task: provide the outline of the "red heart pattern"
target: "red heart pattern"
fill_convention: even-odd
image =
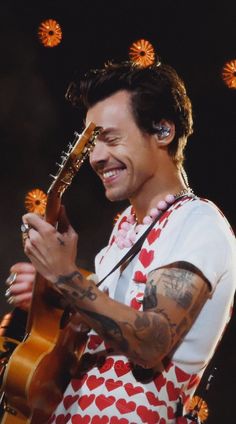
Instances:
[[[164,386],[165,386],[166,382],[166,378],[161,374],[160,374],[155,378],[154,383],[156,387],[158,392],[160,392],[161,388]]]
[[[128,402],[124,399],[119,399],[116,403],[116,407],[122,415],[123,414],[124,414],[132,412],[136,409],[136,403],[132,401]]]
[[[114,416],[112,418],[111,416],[110,424],[129,424],[128,420],[125,418],[118,419],[120,418]]]
[[[86,382],[87,385],[90,390],[92,390],[98,387],[103,384],[104,380],[104,378],[102,377],[98,378],[94,375],[90,375],[92,376],[89,376]]]
[[[172,381],[168,381],[166,387],[168,395],[169,401],[176,401],[178,399],[180,392],[180,388],[177,388],[175,387],[173,382]]]
[[[146,396],[150,405],[155,406],[166,406],[166,402],[163,400],[159,400],[159,398],[155,396],[155,394],[154,393],[149,391],[150,392],[146,392]]]
[[[187,373],[180,369],[181,368],[175,367],[175,372],[177,379],[178,382],[185,382],[189,380],[190,378],[190,374]]]
[[[79,379],[72,379],[71,381],[71,385],[74,391],[77,392],[83,385],[87,378],[87,374],[84,375],[84,376]]]
[[[88,415],[82,416],[79,414],[75,414],[77,415],[72,416],[72,424],[89,424],[89,423],[91,419],[92,418]]]
[[[143,248],[140,253],[139,256],[139,261],[142,263],[143,267],[147,268],[150,265],[154,258],[154,250],[150,250],[148,251],[147,249]]]
[[[130,305],[133,309],[140,310],[142,307],[142,301],[140,302],[137,297],[135,297],[131,300]],[[143,298],[143,293],[141,294],[142,296],[142,300]]]
[[[168,419],[174,419],[175,418],[175,414],[173,408],[170,406],[168,406],[167,411]]]
[[[64,396],[63,402],[65,409],[67,409],[71,406],[77,401],[79,397],[78,395],[72,396],[73,395],[69,395],[65,397]]]
[[[157,238],[159,238],[161,231],[161,229],[159,228],[157,229],[153,228],[149,233],[147,237],[147,240],[150,246]]]
[[[128,383],[124,385],[124,387],[127,393],[130,397],[134,395],[139,393],[143,393],[144,391],[143,387],[139,386],[134,386],[130,383]]]
[[[95,395],[93,394],[89,395],[85,395],[81,396],[79,400],[78,399],[78,403],[81,409],[84,410],[90,406],[94,400],[95,399]]]
[[[146,283],[147,279],[146,275],[144,274],[140,271],[136,271],[133,278],[136,283]]]
[[[70,421],[71,416],[72,415],[68,414],[66,416],[63,414],[59,414],[61,415],[58,415],[56,419],[55,424],[64,424],[68,423],[69,419]]]
[[[142,420],[142,422],[149,424],[155,424],[159,422],[160,417],[158,413],[158,412],[150,410],[145,406],[138,406],[137,411],[137,413]]]
[[[107,416],[103,416],[101,417],[97,415],[95,416],[94,416],[91,422],[91,424],[107,424],[109,422],[109,418]]]
[[[100,336],[96,335],[92,335],[89,337],[88,348],[91,350],[95,350],[103,341]]]
[[[112,358],[107,358],[103,365],[100,368],[99,366],[99,370],[101,374],[106,372],[110,370],[112,367],[114,363],[114,359]]]
[[[106,397],[106,396],[102,394],[102,395],[97,396],[96,400],[95,401],[96,404],[100,411],[112,405],[115,401],[116,400],[114,396],[110,396]]]
[[[114,369],[117,376],[119,377],[128,373],[129,371],[130,373],[131,366],[129,362],[126,362],[126,364],[123,360],[119,360],[115,362]]]
[[[109,380],[106,380],[105,385],[108,391],[110,391],[114,390],[123,385],[123,382],[120,380],[114,381],[116,380],[111,379],[107,379]]]

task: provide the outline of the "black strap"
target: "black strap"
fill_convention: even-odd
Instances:
[[[148,234],[155,225],[158,220],[166,213],[166,211],[178,201],[189,196],[181,196],[181,198],[179,197],[166,209],[156,218],[154,220],[147,229],[131,248],[112,269],[102,280],[98,282],[97,287],[99,287],[105,280],[107,278],[116,270],[123,264],[127,262],[132,260],[140,250],[142,245]]]

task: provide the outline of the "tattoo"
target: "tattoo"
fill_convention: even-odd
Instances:
[[[151,314],[147,312],[142,312],[141,314],[137,314],[133,325],[127,322],[124,323],[124,325],[128,326],[131,330],[135,339],[142,343],[141,344],[143,351],[148,349],[152,350],[154,348],[159,355],[165,353],[169,346],[173,337],[171,333],[170,325],[164,314],[156,313]],[[160,316],[163,315],[163,317]]]
[[[150,347],[151,344],[152,343],[156,351],[160,354],[166,353],[170,345],[171,341],[171,334],[168,322],[162,319],[161,320],[157,313],[153,314],[152,322],[152,326],[153,330],[149,333],[148,339],[144,339],[143,342],[149,344]]]
[[[65,246],[65,244],[64,240],[63,240],[59,237],[57,237],[57,239],[59,242],[61,246]]]
[[[143,309],[144,311],[150,309],[156,308],[158,303],[157,299],[156,290],[156,286],[153,279],[150,280],[152,281],[148,281],[146,285],[145,292],[144,290]]]
[[[76,277],[78,277],[82,282],[83,278],[82,274],[78,271],[75,271],[67,275],[59,275],[56,284],[59,285],[63,284],[62,285],[72,282],[72,280]]]
[[[94,293],[93,289],[94,289],[93,285],[89,285],[88,287],[84,288],[82,287],[78,284],[73,281],[74,278],[78,278],[81,282],[83,279],[82,275],[79,271],[75,271],[70,274],[66,275],[60,275],[57,280],[55,284],[61,292],[61,293],[65,295],[65,297],[69,298],[68,300],[72,301],[73,306],[76,306],[75,302],[79,300],[83,300],[86,298],[92,301],[95,301],[97,297],[96,293]]]
[[[60,290],[64,295],[72,298],[71,300],[75,301],[79,300],[83,300],[86,298],[92,301],[96,300],[97,296],[93,291],[93,286],[89,286],[89,287],[85,289],[78,286],[76,287],[72,287],[68,286],[62,287],[60,286],[59,288]]]
[[[183,269],[170,268],[164,270],[161,277],[163,282],[166,296],[176,301],[176,303],[184,309],[187,310],[190,306],[192,302],[193,298],[193,294],[189,289],[189,287],[194,288],[193,282],[194,274],[190,271]]]
[[[112,319],[108,317],[98,313],[86,310],[80,308],[79,311],[90,317],[92,319],[99,323],[101,327],[101,332],[106,340],[109,342],[116,340],[115,341],[117,344],[118,349],[125,353],[129,351],[129,346],[128,342],[124,337],[121,329],[119,325]]]

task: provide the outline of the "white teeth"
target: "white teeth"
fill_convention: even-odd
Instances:
[[[119,170],[111,170],[103,173],[103,177],[104,179],[112,177],[116,175],[119,175],[117,174],[121,171]]]

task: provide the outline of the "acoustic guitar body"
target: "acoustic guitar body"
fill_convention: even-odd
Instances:
[[[84,348],[85,343],[87,339],[86,333],[79,333],[75,330],[79,328],[79,322],[76,315],[70,319],[63,329],[60,329],[60,323],[62,319],[63,311],[47,305],[37,296],[38,304],[33,306],[41,313],[35,317],[32,329],[30,335],[21,343],[15,348],[14,353],[10,358],[6,367],[3,379],[3,383],[4,389],[7,394],[7,402],[5,406],[5,411],[2,424],[42,424],[46,423],[62,398],[64,391],[70,380],[76,367]],[[41,281],[36,283],[46,294],[46,290],[43,286],[47,282]]]

